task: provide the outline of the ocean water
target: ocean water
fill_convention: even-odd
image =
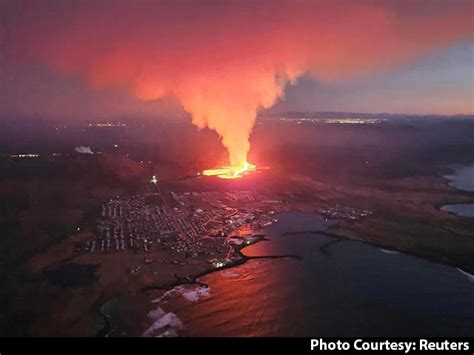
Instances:
[[[165,298],[155,300],[153,313],[149,314],[150,326],[145,335],[150,336],[416,336],[474,336],[474,277],[464,271],[403,254],[377,248],[363,243],[348,241],[338,241],[320,233],[326,229],[323,220],[316,215],[294,212],[278,215],[279,222],[266,230],[271,241],[256,244],[244,249],[246,255],[296,254],[303,258],[254,259],[238,267],[217,272],[204,277],[200,281],[210,285],[205,290],[200,286],[185,286],[168,293]]]
[[[453,175],[447,175],[444,177],[450,180],[449,184],[459,190],[466,191],[474,191],[474,165],[465,165],[463,166],[457,166],[453,167],[454,171]],[[441,207],[441,210],[447,212],[455,214],[462,217],[474,217],[474,203],[464,203],[462,204],[448,204]]]
[[[464,204],[453,204],[443,205],[440,210],[447,212],[455,214],[462,217],[474,217],[474,203],[468,203]]]
[[[463,166],[459,166],[453,167],[454,171],[453,175],[446,175],[445,177],[450,180],[450,185],[460,190],[470,191],[474,191],[474,165],[465,165]]]

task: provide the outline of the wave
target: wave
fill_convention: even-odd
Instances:
[[[153,322],[151,326],[143,333],[143,337],[175,337],[179,336],[179,331],[184,329],[183,324],[176,314],[171,312],[165,312],[159,305],[157,308],[149,312],[147,315]],[[159,297],[150,301],[153,303],[164,304],[168,302],[170,298],[176,295],[180,295],[185,299],[192,302],[197,302],[203,297],[209,296],[210,292],[210,287],[200,285],[192,287],[181,285],[175,287],[172,289],[167,291]]]
[[[161,296],[151,301],[153,303],[166,303],[170,297],[174,294],[176,293],[175,288],[172,289],[167,291]]]
[[[399,252],[394,250],[389,250],[381,248],[379,248],[380,251],[387,254],[399,254]]]
[[[459,272],[468,277],[469,280],[474,282],[474,275],[460,268],[456,268]]]
[[[210,287],[202,285],[194,286],[187,286],[182,285],[174,287],[173,289],[167,291],[159,297],[151,301],[153,303],[158,303],[162,304],[167,303],[169,299],[175,295],[179,294],[184,298],[189,301],[195,302],[199,300],[200,298],[204,297],[209,296],[210,292]]]
[[[174,337],[178,336],[178,331],[184,329],[184,326],[180,319],[174,313],[170,312],[165,312],[162,308],[158,307],[154,310],[149,312],[148,317],[154,322],[143,334],[144,337]]]
[[[200,286],[194,289],[188,290],[185,289],[181,291],[180,292],[183,297],[189,301],[195,302],[199,300],[200,298],[204,297],[209,296],[210,292],[210,288],[206,286]]]

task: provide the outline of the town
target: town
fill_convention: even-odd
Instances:
[[[130,250],[139,253],[148,253],[154,250],[166,250],[173,254],[183,253],[185,258],[195,258],[201,256],[213,256],[216,252],[221,253],[225,252],[228,247],[225,242],[244,231],[249,235],[277,221],[274,217],[275,210],[267,207],[255,208],[253,204],[247,207],[245,203],[255,203],[257,199],[251,191],[237,191],[233,192],[172,192],[165,196],[158,192],[128,196],[118,196],[101,206],[94,238],[76,244],[76,251],[83,253],[110,253]],[[206,243],[209,239],[214,240],[219,239],[222,243]],[[257,200],[265,200],[266,196],[259,196]]]
[[[351,220],[353,221],[367,216],[372,215],[372,212],[368,210],[361,210],[349,207],[341,206],[337,205],[333,207],[323,208],[318,209],[318,213],[327,218],[331,219],[335,219]]]

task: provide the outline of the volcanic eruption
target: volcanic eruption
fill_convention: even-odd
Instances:
[[[243,176],[248,173],[252,172],[256,170],[256,166],[252,164],[245,161],[245,162],[240,165],[236,166],[224,166],[220,168],[214,169],[207,169],[203,171],[203,175],[208,176],[215,176],[226,179],[230,179],[239,178]]]
[[[335,82],[386,70],[411,61],[440,47],[472,38],[472,20],[469,1],[432,1],[428,7],[425,1],[412,1],[400,7],[397,0],[367,1],[292,1],[286,0],[264,1],[68,1],[53,0],[46,2],[24,0],[8,2],[1,11],[7,15],[3,25],[3,45],[8,61],[40,64],[58,73],[87,79],[94,88],[119,87],[128,89],[137,97],[144,100],[157,100],[167,96],[176,99],[189,114],[197,127],[215,130],[228,152],[228,165],[218,169],[205,170],[202,175],[214,175],[224,178],[236,178],[256,169],[247,159],[251,136],[258,110],[271,107],[284,93],[285,86],[306,73],[323,82]],[[433,11],[438,5],[444,11]]]

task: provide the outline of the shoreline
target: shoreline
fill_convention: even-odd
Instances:
[[[470,194],[474,196],[474,190],[472,189],[467,189],[456,186],[456,180],[450,177],[456,176],[455,175],[457,171],[457,168],[462,167],[470,166],[472,164],[456,164],[451,166],[443,167],[448,170],[450,171],[445,174],[440,175],[442,178],[446,180],[447,185],[458,191]]]
[[[168,290],[181,285],[190,284],[196,284],[208,287],[208,285],[199,281],[198,279],[209,274],[238,266],[243,264],[252,259],[261,259],[266,258],[270,259],[285,258],[303,259],[301,256],[290,254],[259,256],[248,256],[242,253],[242,250],[247,247],[262,241],[269,240],[265,237],[266,235],[259,234],[257,235],[253,235],[249,237],[232,237],[235,239],[239,239],[243,240],[250,239],[254,239],[247,243],[242,245],[238,245],[233,243],[230,244],[239,257],[237,260],[229,262],[222,266],[209,269],[192,276],[188,276],[178,279],[176,282],[164,284],[153,284],[140,288],[140,292],[146,292],[150,290]]]
[[[104,313],[102,309],[104,304],[109,300],[107,300],[101,304],[99,308],[98,306],[97,313],[102,318],[104,322],[104,326],[103,328],[96,332],[95,337],[106,337],[110,334],[113,329],[112,325],[111,324],[111,318],[109,314]]]
[[[206,276],[215,272],[233,268],[244,264],[248,261],[254,259],[270,259],[287,258],[302,259],[303,257],[296,255],[288,254],[280,255],[258,256],[248,256],[242,253],[243,249],[254,244],[267,240],[266,234],[257,234],[246,237],[237,236],[232,238],[244,240],[252,239],[249,243],[236,244],[232,243],[230,244],[239,258],[220,267],[214,267],[196,274],[180,278],[176,281],[171,283],[158,284],[154,284],[142,287],[138,291],[145,294],[149,291],[156,290],[163,290],[167,291],[179,286],[186,285],[198,285],[202,287],[209,288],[208,284],[199,281],[199,278]],[[113,329],[112,322],[109,315],[103,312],[102,307],[109,299],[102,301],[97,309],[97,314],[104,320],[104,326],[95,333],[95,337],[107,337]]]
[[[474,274],[474,269],[471,270],[469,266],[466,269],[466,265],[461,265],[452,261],[443,259],[442,258],[420,252],[415,252],[395,247],[396,246],[380,244],[365,240],[353,238],[333,233],[329,230],[325,232],[321,231],[307,230],[309,231],[291,232],[286,232],[281,235],[315,234],[321,234],[335,239],[336,240],[327,243],[320,247],[320,252],[325,253],[323,250],[333,244],[344,241],[357,242],[364,244],[369,245],[375,248],[383,249],[388,251],[395,252],[422,259],[429,262],[454,268],[461,270],[472,275]]]
[[[246,237],[235,236],[231,238],[249,242],[237,244],[232,242],[228,244],[233,248],[238,258],[229,262],[222,266],[218,267],[213,267],[199,273],[180,278],[173,282],[165,283],[156,283],[139,288],[137,291],[147,295],[147,291],[160,290],[167,291],[182,285],[197,285],[207,288],[210,286],[203,282],[199,281],[199,279],[212,273],[229,269],[245,264],[248,261],[254,259],[269,259],[286,258],[303,259],[302,256],[290,254],[275,255],[249,256],[245,255],[242,251],[248,246],[264,241],[268,241],[267,234],[256,234]],[[406,250],[390,245],[386,245],[342,235],[332,232],[330,227],[325,231],[319,231],[313,230],[293,232],[285,232],[280,235],[319,234],[324,235],[333,239],[319,247],[319,252],[325,256],[330,256],[329,247],[333,245],[344,241],[357,242],[365,244],[378,249],[382,249],[391,252],[400,253],[427,261],[433,263],[446,266],[453,268],[469,277],[473,277],[473,271],[467,268],[449,260],[445,260],[435,256]],[[107,337],[113,328],[111,322],[110,317],[102,312],[102,305],[108,300],[105,300],[100,306],[97,313],[103,318],[105,323],[103,328],[96,333],[96,337]]]

